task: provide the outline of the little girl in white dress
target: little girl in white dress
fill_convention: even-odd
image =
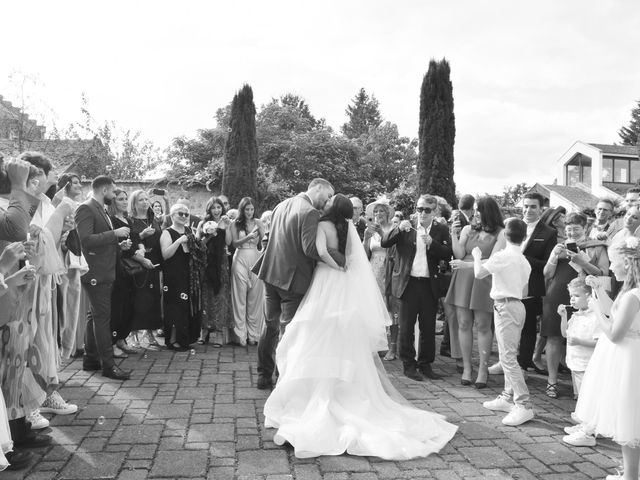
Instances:
[[[636,253],[621,258],[622,265],[612,263],[611,267],[618,280],[625,278],[624,286],[613,303],[596,277],[588,276],[585,283],[592,286],[603,334],[599,338],[585,374],[576,409],[576,415],[593,433],[611,438],[622,447],[624,474],[606,476],[607,480],[623,479],[628,480],[637,480],[640,460],[640,382],[638,382],[638,368],[640,361],[640,254]]]

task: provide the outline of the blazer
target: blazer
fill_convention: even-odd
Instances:
[[[119,248],[119,242],[102,205],[94,199],[89,199],[80,205],[75,212],[75,222],[83,253],[89,267],[89,271],[81,277],[81,281],[92,285],[110,283],[115,282],[117,253]]]
[[[391,230],[384,235],[380,245],[385,248],[389,248],[394,245],[396,246],[391,284],[391,292],[394,297],[401,298],[409,281],[410,274],[416,252],[416,231],[412,229],[408,232],[399,230],[398,226],[394,226]],[[430,230],[430,235],[433,240],[427,251],[427,260],[431,282],[431,288],[435,298],[439,298],[441,294],[440,281],[447,281],[437,268],[440,261],[449,261],[452,256],[451,239],[449,230],[446,226],[434,221]]]
[[[316,237],[320,213],[312,204],[311,200],[305,193],[301,193],[296,196],[283,201],[275,207],[272,216],[270,235],[265,252],[253,269],[260,279],[267,283],[284,290],[303,295],[308,290],[316,262],[319,258],[316,246]]]
[[[528,296],[535,297],[542,297],[546,295],[546,288],[543,270],[553,249],[557,243],[557,230],[539,221],[531,235],[523,251],[524,255],[531,265],[531,271],[528,286]]]

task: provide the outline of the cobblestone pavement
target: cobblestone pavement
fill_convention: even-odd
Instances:
[[[61,373],[63,398],[79,404],[79,413],[67,416],[54,416],[51,421],[52,446],[36,450],[37,463],[25,471],[0,473],[0,478],[38,480],[113,478],[120,480],[136,480],[162,478],[180,479],[345,480],[406,479],[473,480],[477,479],[555,479],[562,480],[603,478],[621,463],[619,449],[613,442],[601,440],[596,448],[566,446],[560,440],[575,402],[571,398],[570,378],[563,377],[562,399],[552,400],[544,395],[545,378],[532,374],[528,382],[533,394],[537,416],[535,420],[517,428],[502,426],[501,415],[482,409],[481,402],[499,394],[501,377],[491,376],[489,388],[481,391],[461,386],[452,361],[446,358],[437,359],[435,369],[448,374],[442,381],[414,382],[402,376],[399,361],[386,363],[393,382],[414,405],[442,413],[461,428],[452,441],[440,454],[412,461],[394,462],[365,457],[342,456],[300,460],[295,458],[291,448],[279,447],[272,442],[274,429],[264,429],[262,409],[268,393],[256,389],[256,347],[233,347],[215,348],[206,344],[186,353],[150,352],[130,357],[122,362],[122,367],[135,369],[131,381],[118,382],[81,370],[81,362],[77,360],[65,366]]]

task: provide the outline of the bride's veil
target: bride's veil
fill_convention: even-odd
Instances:
[[[346,261],[346,275],[348,275],[348,283],[353,289],[353,300],[358,302],[359,317],[362,321],[364,329],[362,333],[369,341],[373,358],[383,387],[387,394],[397,402],[405,404],[410,404],[390,382],[378,353],[388,349],[388,345],[386,333],[386,327],[391,324],[391,319],[359,236],[353,223],[348,221],[349,227],[345,253]]]

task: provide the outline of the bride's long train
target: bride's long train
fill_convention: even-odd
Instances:
[[[355,231],[351,225],[347,247],[347,272],[342,272],[321,264],[316,268],[311,286],[281,341],[276,356],[280,375],[276,387],[265,404],[265,426],[278,428],[273,440],[278,444],[288,442],[294,446],[296,456],[302,458],[345,453],[397,460],[426,456],[443,448],[458,429],[440,415],[413,407],[390,383],[377,353],[387,348],[385,326],[390,321],[385,306]]]

